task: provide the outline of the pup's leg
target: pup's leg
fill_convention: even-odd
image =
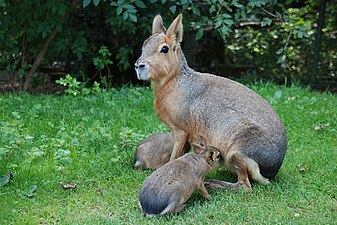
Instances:
[[[202,196],[208,200],[211,200],[211,197],[207,191],[204,185],[204,183],[202,180],[198,185],[198,187],[197,187],[200,192],[201,192]]]
[[[219,180],[213,179],[209,179],[211,180],[207,180],[203,183],[208,187],[214,189],[223,188],[221,189],[230,190],[239,190],[240,186],[239,183],[235,183],[227,182]]]

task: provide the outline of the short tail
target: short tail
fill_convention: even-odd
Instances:
[[[153,190],[149,189],[142,189],[139,196],[139,201],[140,207],[144,215],[148,216],[155,215],[160,215],[164,209],[166,209],[169,204],[169,197],[163,198],[158,197],[157,193],[153,192]]]
[[[143,170],[144,169],[143,166],[144,168],[143,163],[143,161],[137,160],[134,162],[134,169],[136,170],[140,170],[138,169]]]

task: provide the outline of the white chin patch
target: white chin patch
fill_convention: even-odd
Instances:
[[[147,69],[136,69],[137,77],[139,80],[149,80],[149,76],[148,71]]]

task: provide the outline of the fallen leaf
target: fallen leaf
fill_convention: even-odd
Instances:
[[[331,125],[329,124],[331,123],[327,123],[323,125],[318,125],[314,126],[314,128],[317,132],[318,131]]]
[[[11,181],[9,180],[12,180],[13,176],[13,175],[9,170],[9,173],[6,175],[1,176],[0,179],[0,187],[2,187]]]
[[[280,99],[282,96],[283,92],[279,90],[280,91],[276,91],[274,95],[275,100],[276,99]]]
[[[75,188],[78,184],[77,183],[73,183],[65,184],[60,183],[60,187],[61,187],[65,190],[71,189]]]
[[[23,192],[22,194],[27,197],[30,198],[34,197],[36,195],[37,185],[31,185],[28,192]]]

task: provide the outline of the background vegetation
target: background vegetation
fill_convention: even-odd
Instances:
[[[153,107],[153,95],[150,88],[130,88],[126,87],[92,95],[66,95],[62,96],[17,94],[18,95],[0,95],[0,224],[7,224],[335,224],[337,219],[337,181],[336,96],[328,93],[319,94],[294,86],[288,88],[267,84],[249,86],[268,100],[281,116],[287,129],[288,147],[284,162],[275,180],[268,186],[254,184],[252,193],[217,190],[209,190],[213,199],[209,202],[203,199],[200,193],[196,192],[189,201],[187,209],[181,214],[167,217],[151,218],[143,217],[138,207],[138,194],[144,179],[152,172],[148,171],[141,172],[132,170],[133,156],[136,145],[145,137],[152,133],[169,130],[156,118]],[[236,177],[221,169],[209,174],[208,177],[236,182]]]
[[[215,62],[226,67],[239,67],[238,71],[220,75],[251,80],[273,80],[279,83],[289,83],[296,81],[325,89],[336,86],[337,42],[336,0],[327,1],[265,0],[247,0],[243,1],[231,0],[208,0],[200,1],[182,0],[178,1],[168,0],[152,0],[148,1],[138,0],[82,0],[54,0],[40,1],[0,0],[0,75],[6,82],[1,88],[5,90],[29,90],[43,83],[48,73],[48,81],[53,81],[69,73],[86,85],[98,81],[105,87],[117,86],[126,83],[137,83],[133,68],[133,64],[139,55],[142,43],[150,33],[152,18],[157,14],[162,14],[167,24],[179,13],[183,13],[186,33],[192,34],[194,39],[211,42],[221,37],[220,53],[226,55],[225,59]],[[319,6],[325,6],[324,26],[319,27]],[[319,42],[314,42],[317,37],[318,31],[323,31]],[[212,72],[212,66],[200,69]],[[199,63],[192,63],[193,68],[198,68]],[[210,58],[218,58],[215,52]]]

